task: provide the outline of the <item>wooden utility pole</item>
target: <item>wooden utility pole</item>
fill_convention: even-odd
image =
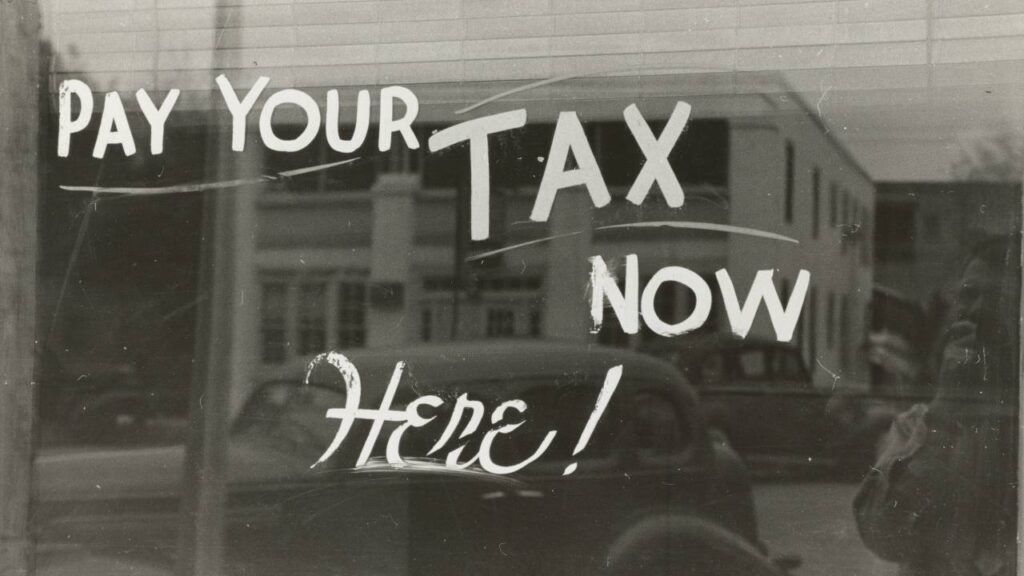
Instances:
[[[191,385],[189,424],[181,508],[178,573],[182,576],[220,576],[224,566],[224,534],[227,511],[229,464],[228,457],[230,422],[247,394],[246,386],[254,345],[252,324],[258,298],[251,293],[255,284],[253,262],[256,216],[255,189],[245,187],[206,192],[204,197],[199,289],[200,301],[197,318],[196,361]],[[231,129],[223,120],[225,112],[214,104],[222,98],[214,89],[209,104],[207,124],[205,178],[210,181],[232,180],[259,173],[261,156],[251,150],[246,155],[230,151]],[[217,1],[214,13],[215,28],[225,21],[230,10]],[[211,71],[227,64],[216,53],[220,47],[216,44],[211,55]]]
[[[246,393],[252,332],[249,322],[256,313],[255,295],[245,296],[253,284],[253,238],[255,234],[255,190],[241,188],[208,192],[204,198],[199,289],[200,301],[197,318],[196,359],[190,394],[189,425],[181,506],[178,573],[182,576],[218,576],[223,573],[224,531],[227,509],[229,465],[228,457],[230,422]],[[234,155],[229,150],[230,130],[217,124],[212,112],[208,138],[207,175],[212,180],[231,180],[255,169],[252,156]]]
[[[215,576],[221,573],[223,562],[223,530],[226,511],[228,466],[227,442],[230,412],[230,367],[227,362],[233,345],[230,328],[233,317],[231,300],[235,282],[231,238],[234,234],[231,211],[235,195],[209,192],[204,200],[203,211],[199,292],[202,297],[197,316],[196,358],[191,385],[189,415],[179,537],[178,572],[179,576]],[[217,147],[210,147],[207,161],[218,163]],[[207,141],[216,145],[218,139],[214,136]],[[209,126],[210,130],[217,132],[217,126]]]
[[[39,55],[39,15],[36,0],[20,0],[16,2],[0,2],[0,318],[0,494],[0,574],[7,576],[25,575],[31,571],[33,550],[29,530],[34,410],[33,388],[35,317],[36,212],[38,193]]]

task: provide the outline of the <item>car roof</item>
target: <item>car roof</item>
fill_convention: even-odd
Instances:
[[[431,382],[447,384],[526,379],[551,379],[552,375],[568,377],[562,380],[602,381],[609,368],[623,364],[623,384],[637,380],[660,382],[686,388],[685,377],[668,363],[650,356],[621,349],[596,345],[538,340],[515,340],[511,339],[416,345],[404,347],[355,349],[341,352],[358,369],[364,388],[372,381],[382,388],[387,383],[398,361],[405,361],[408,373],[418,382]],[[266,381],[302,380],[312,356],[287,363],[265,372],[259,380]],[[340,386],[340,379],[332,373],[332,382],[313,382],[321,385]]]
[[[694,334],[662,339],[645,347],[645,351],[658,356],[662,356],[666,353],[677,353],[687,358],[697,358],[716,351],[735,350],[767,347],[797,349],[795,345],[789,342],[781,342],[771,338],[760,336],[754,336],[740,337],[732,333],[716,332],[717,333]]]

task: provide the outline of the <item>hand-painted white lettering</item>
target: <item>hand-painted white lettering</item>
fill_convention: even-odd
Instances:
[[[359,405],[362,394],[362,385],[357,368],[340,353],[333,352],[318,355],[307,367],[306,384],[315,369],[326,364],[332,367],[341,375],[346,387],[345,407],[327,409],[326,418],[340,420],[337,433],[323,454],[311,467],[315,467],[333,456],[347,437],[358,419],[372,422],[355,467],[367,466],[385,422],[394,422],[399,424],[389,435],[385,451],[386,461],[393,466],[402,466],[406,463],[401,454],[401,443],[404,436],[410,429],[421,428],[436,419],[444,400],[435,395],[424,395],[409,403],[404,410],[391,409],[405,369],[405,362],[397,362],[378,409],[362,409]],[[521,418],[505,417],[510,411],[524,416],[529,409],[525,401],[512,398],[500,404],[490,415],[491,429],[484,433],[476,454],[460,462],[462,451],[467,447],[465,442],[450,448],[445,460],[445,466],[451,469],[464,469],[477,463],[484,471],[500,475],[515,473],[541,458],[550,447],[557,434],[555,430],[548,431],[530,455],[519,462],[503,463],[496,461],[492,453],[493,445],[499,436],[511,434],[526,422]],[[465,441],[469,436],[478,431],[485,412],[484,404],[463,394],[457,399],[446,426],[440,437],[427,454],[432,454],[454,442]],[[596,401],[596,405],[576,445],[574,457],[584,450],[621,377],[622,365],[610,369]],[[434,414],[421,414],[421,409],[434,409]],[[456,439],[454,434],[461,424],[463,428]],[[468,421],[463,425],[464,416],[468,410]]]
[[[709,284],[700,276],[687,268],[672,266],[660,269],[640,291],[638,261],[635,253],[625,256],[625,294],[619,287],[617,280],[602,257],[598,256],[591,257],[591,298],[592,334],[601,330],[604,319],[606,300],[616,316],[624,333],[635,334],[639,331],[639,316],[653,332],[662,336],[671,337],[694,331],[704,325],[710,316],[713,297]],[[778,340],[787,342],[792,339],[810,280],[810,273],[804,270],[799,271],[793,292],[784,307],[772,281],[773,270],[761,270],[757,272],[750,291],[741,309],[731,278],[723,268],[716,273],[723,304],[733,332],[744,338],[750,331],[760,304],[763,300]],[[672,323],[660,317],[655,306],[655,298],[659,289],[667,282],[675,282],[688,288],[694,294],[694,308],[685,319]]]

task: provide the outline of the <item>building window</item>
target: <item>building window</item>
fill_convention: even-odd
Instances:
[[[841,194],[841,205],[840,224],[844,227],[841,231],[841,253],[846,254],[851,232],[850,227],[852,215],[851,210],[852,205],[849,191],[844,189]]]
[[[478,288],[480,291],[493,292],[532,292],[538,290],[541,285],[541,276],[526,276],[514,274],[488,274],[479,278],[478,283]]]
[[[872,221],[872,217],[870,212],[865,210],[864,215],[863,230],[861,236],[861,263],[866,266],[870,264],[873,257],[872,240],[873,236]]]
[[[337,346],[343,348],[361,347],[365,345],[366,335],[366,286],[364,282],[343,281],[338,284],[337,319]]]
[[[817,362],[817,338],[818,308],[817,289],[811,286],[809,302],[808,333],[808,365],[812,374],[814,373]]]
[[[502,337],[515,335],[515,319],[513,310],[504,308],[491,308],[487,310],[486,333],[487,337]]]
[[[541,310],[535,308],[530,311],[530,335],[533,337],[540,337],[542,330],[542,321]]]
[[[819,235],[820,203],[820,195],[821,173],[819,167],[814,167],[812,174],[812,237],[817,239]]]
[[[850,328],[849,307],[849,303],[847,295],[843,294],[840,299],[839,320],[839,333],[840,339],[839,343],[840,349],[840,369],[846,369],[849,363],[849,343],[848,332]]]
[[[914,241],[916,234],[916,225],[917,217],[915,204],[906,202],[888,202],[877,205],[877,225],[874,231],[875,237],[875,244],[878,248],[880,261],[906,260],[912,258],[914,254]]]
[[[838,200],[839,190],[837,182],[831,182],[830,187],[829,214],[829,221],[830,227],[834,228],[837,224]]]
[[[431,309],[423,309],[421,313],[421,325],[420,323],[421,341],[427,342],[431,340],[433,328],[433,314]]]
[[[299,292],[298,321],[298,353],[302,355],[319,353],[325,351],[326,345],[326,323],[324,314],[325,306],[326,284],[322,283],[309,283],[301,285]]]
[[[835,337],[835,293],[830,291],[828,295],[827,305],[826,330],[826,343],[829,350],[834,349]]]
[[[305,356],[338,347],[347,348],[364,346],[366,338],[365,310],[366,304],[366,282],[347,276],[338,282],[325,275],[313,279],[296,274],[290,277],[273,277],[262,283],[262,300],[260,310],[261,360],[266,364],[281,363],[294,356]]]
[[[857,240],[861,264],[866,264],[868,255],[868,245],[867,240],[869,231],[868,224],[868,212],[865,206],[858,204],[858,233]]]
[[[794,187],[795,183],[795,150],[792,142],[787,140],[785,146],[785,219],[786,223],[793,223],[793,218]]]
[[[282,363],[286,357],[286,322],[288,291],[288,285],[282,282],[264,283],[262,290],[262,300],[260,309],[261,317],[261,338],[262,342],[261,357],[263,362],[269,364]]]

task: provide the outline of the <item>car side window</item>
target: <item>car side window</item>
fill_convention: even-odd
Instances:
[[[691,439],[689,424],[682,415],[677,404],[665,393],[653,390],[639,391],[634,397],[635,448],[652,455],[669,455],[681,453],[690,445]]]
[[[761,381],[769,379],[768,350],[761,348],[751,348],[738,351],[736,357],[739,376],[747,380],[754,380]]]
[[[578,458],[600,459],[608,456],[620,429],[621,412],[614,400],[607,407],[582,454],[574,457],[572,452],[593,410],[599,391],[598,386],[586,385],[545,385],[529,388],[516,396],[528,405],[522,425],[511,434],[498,436],[494,444],[494,456],[500,461],[512,461],[525,459],[535,451],[549,431],[558,430],[555,438],[541,461],[554,462]]]
[[[777,379],[787,381],[791,383],[798,382],[809,386],[810,382],[802,359],[798,351],[785,348],[774,349],[773,373]]]
[[[703,386],[714,387],[718,387],[727,383],[726,374],[726,365],[724,357],[720,354],[711,354],[699,361],[697,379]]]

